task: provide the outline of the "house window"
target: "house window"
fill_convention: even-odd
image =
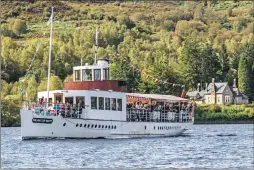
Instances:
[[[99,97],[99,110],[104,110],[104,97]]]
[[[91,109],[97,109],[97,97],[91,97]]]
[[[109,69],[103,69],[103,72],[104,80],[109,80]]]
[[[118,111],[122,111],[122,99],[117,99],[117,109]]]
[[[81,80],[80,77],[80,70],[75,70],[75,79],[76,81],[80,81]]]
[[[82,77],[83,81],[88,81],[92,80],[92,70],[90,69],[86,69],[82,70],[83,74],[82,73],[83,79]]]
[[[220,97],[217,97],[217,102],[220,103]]]
[[[230,103],[230,96],[226,95],[228,96],[225,96],[225,103]]]
[[[105,98],[105,110],[110,110],[110,98]]]
[[[94,72],[94,80],[101,80],[101,70],[99,69],[95,69]]]
[[[111,110],[116,110],[116,99],[115,98],[111,98]]]

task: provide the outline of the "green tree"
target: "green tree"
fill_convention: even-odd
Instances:
[[[240,57],[238,73],[238,82],[240,91],[242,92],[249,97],[249,100],[252,101],[254,100],[254,60],[253,56],[254,52],[254,44],[246,44],[243,48],[240,53]]]
[[[179,52],[180,54],[180,58],[179,58],[182,69],[182,74],[185,79],[186,82],[192,87],[196,87],[196,84],[202,82],[209,82],[211,79],[216,77],[216,73],[219,67],[218,66],[218,60],[216,56],[215,56],[210,42],[201,37],[194,36],[190,36],[185,40],[183,45]]]
[[[38,83],[37,83],[34,75],[32,75],[32,76],[28,78],[27,83],[28,84],[26,89],[27,95],[29,101],[34,101],[36,99],[37,93],[37,88],[35,87],[38,87]]]
[[[9,21],[9,26],[13,31],[16,35],[19,35],[26,32],[27,30],[27,26],[26,21],[18,19],[14,19]]]
[[[61,79],[57,76],[52,76],[51,74],[50,81],[50,90],[59,90],[63,89],[63,83]],[[42,80],[38,87],[38,91],[46,91],[47,89],[47,78],[46,78],[42,79]]]

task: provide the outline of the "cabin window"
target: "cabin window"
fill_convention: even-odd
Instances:
[[[94,80],[101,80],[101,70],[99,69],[94,69]]]
[[[86,107],[85,106],[85,102],[84,97],[76,97],[76,101],[77,107],[82,108]]]
[[[75,79],[76,81],[80,81],[81,80],[80,77],[80,70],[75,70]]]
[[[99,97],[99,110],[104,110],[104,97]]]
[[[52,106],[52,102],[53,104],[52,98],[49,98],[49,106]]]
[[[115,98],[111,98],[111,110],[116,110],[116,99]]]
[[[83,74],[82,73],[83,77],[83,81],[88,81],[92,80],[92,70],[90,69],[86,69],[82,70]]]
[[[91,109],[97,109],[97,97],[91,97]]]
[[[110,98],[105,98],[105,110],[110,110]]]
[[[118,111],[122,111],[122,99],[117,99],[117,109]]]
[[[73,97],[65,97],[65,101],[66,105],[67,103],[72,105],[73,103]]]
[[[107,68],[108,69],[103,69],[103,74],[104,80],[109,80],[109,69]]]

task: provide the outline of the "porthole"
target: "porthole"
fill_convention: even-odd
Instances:
[[[105,125],[106,130],[107,129],[107,125]]]
[[[98,128],[102,127],[100,126],[102,125],[98,125]]]
[[[65,126],[67,124],[65,123],[62,125]]]
[[[82,124],[80,124],[80,127],[82,127]]]
[[[92,129],[94,125],[92,123],[91,127]]]
[[[108,129],[110,129],[110,125],[109,124]]]
[[[104,127],[104,125],[102,125],[102,130]]]
[[[84,124],[84,129],[86,126],[86,124]]]
[[[160,130],[159,126],[158,129],[159,130]]]
[[[97,124],[96,123],[95,128],[97,128]]]
[[[112,124],[111,129],[114,129],[114,126]]]
[[[114,129],[116,129],[116,126],[114,126]]]
[[[155,125],[154,127],[154,131],[156,129]]]
[[[89,123],[87,127],[88,127],[89,129],[90,125]]]
[[[78,127],[78,123],[77,122],[76,127]]]
[[[146,125],[145,128],[146,130]]]

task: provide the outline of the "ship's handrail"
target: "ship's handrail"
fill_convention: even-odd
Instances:
[[[183,109],[179,111],[181,112],[177,112],[170,110],[160,110],[144,109],[128,108],[127,111],[126,120],[129,121],[133,122],[137,121],[146,122],[190,122],[192,121],[192,117],[193,115],[191,111],[187,109]]]

